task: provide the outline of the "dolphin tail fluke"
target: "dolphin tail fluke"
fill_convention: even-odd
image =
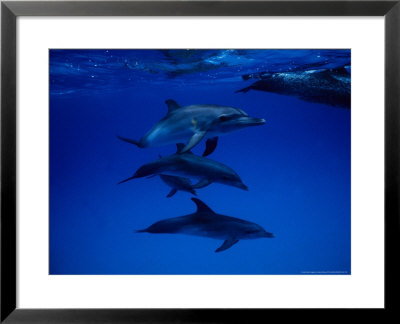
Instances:
[[[137,178],[136,175],[134,175],[132,176],[117,183],[117,184],[121,184],[131,180]]]
[[[144,146],[140,143],[142,142],[131,139],[122,137],[117,135],[117,138],[123,141],[137,146],[138,147],[143,148]]]
[[[171,190],[166,197],[169,198],[176,194],[177,191],[179,191],[175,188],[171,189]]]
[[[217,136],[212,138],[207,139],[206,144],[206,148],[202,156],[204,157],[210,155],[212,153],[213,153],[217,146],[218,142],[218,138]]]
[[[239,240],[232,238],[229,239],[224,241],[223,244],[214,252],[220,252],[228,249],[238,242],[239,242]]]

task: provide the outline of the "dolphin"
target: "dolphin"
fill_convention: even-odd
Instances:
[[[169,156],[161,157],[156,160],[143,165],[137,170],[133,176],[119,182],[120,184],[136,178],[146,177],[150,177],[162,174],[163,175],[168,175],[194,178],[200,181],[196,184],[192,185],[193,190],[205,187],[215,182],[237,187],[244,190],[248,190],[248,188],[242,181],[236,172],[229,167],[223,164],[204,157],[195,155],[191,151],[187,151],[184,153],[179,153],[184,144],[180,143],[177,146],[177,153]]]
[[[141,233],[145,232],[150,233],[156,233],[183,234],[206,237],[223,240],[222,245],[214,252],[220,252],[228,249],[240,240],[262,238],[274,238],[273,234],[266,231],[258,224],[241,219],[223,215],[216,213],[202,201],[196,198],[190,198],[197,206],[197,212],[184,216],[166,219],[159,221],[144,229],[135,231]]]
[[[182,153],[190,150],[200,142],[203,138],[207,138],[205,151],[202,156],[207,156],[215,150],[218,140],[218,136],[247,127],[261,125],[265,123],[265,119],[249,117],[242,109],[232,107],[203,104],[201,105],[193,105],[181,107],[176,101],[169,99],[165,102],[168,107],[168,114],[158,122],[138,141],[124,137],[118,136],[121,140],[135,145],[141,148],[152,147],[183,142],[187,142],[182,149]]]
[[[245,93],[251,90],[255,90],[268,92],[297,97],[298,98],[305,101],[324,104],[336,107],[340,107],[350,109],[351,103],[350,73],[344,68],[288,72],[264,73],[245,75],[242,77],[245,81],[251,78],[258,78],[259,80],[247,87],[236,91],[235,93],[241,92]]]
[[[172,188],[168,195],[165,197],[169,198],[173,196],[179,190],[188,192],[194,195],[197,195],[196,191],[193,189],[191,181],[188,178],[175,176],[161,174],[160,177],[164,183],[165,183]]]

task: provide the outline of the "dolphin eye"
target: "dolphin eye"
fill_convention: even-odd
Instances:
[[[222,121],[229,121],[227,120],[231,119],[231,117],[226,115],[223,115],[219,117],[219,120]]]
[[[256,230],[247,230],[246,233],[249,234],[255,233],[258,231]]]

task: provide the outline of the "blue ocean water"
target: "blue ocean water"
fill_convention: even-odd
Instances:
[[[351,274],[350,154],[350,109],[302,100],[295,96],[254,90],[239,94],[234,92],[251,85],[259,79],[245,79],[242,75],[269,73],[300,73],[345,67],[350,72],[350,50],[50,50],[50,251],[49,274]],[[141,165],[176,152],[174,145],[142,149],[119,140],[116,135],[139,139],[167,113],[166,99],[173,99],[183,106],[195,104],[213,104],[240,108],[252,116],[266,119],[265,125],[246,128],[220,137],[217,148],[208,158],[226,164],[239,174],[249,191],[215,183],[197,190],[198,197],[216,212],[254,222],[276,237],[240,241],[225,252],[215,253],[222,241],[209,238],[176,234],[134,233],[160,220],[194,213],[196,209],[189,193],[179,192],[171,198],[165,198],[170,189],[159,177],[137,179],[118,185],[119,181],[130,177]],[[191,151],[201,156],[205,145],[204,140]]]

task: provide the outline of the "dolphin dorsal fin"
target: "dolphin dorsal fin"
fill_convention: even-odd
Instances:
[[[164,102],[167,104],[168,109],[168,113],[172,112],[173,111],[180,108],[181,107],[177,102],[172,99],[169,99]]]
[[[191,198],[192,201],[196,204],[197,208],[196,214],[197,213],[199,213],[206,212],[210,214],[215,214],[215,212],[203,202],[200,199],[196,198]]]

